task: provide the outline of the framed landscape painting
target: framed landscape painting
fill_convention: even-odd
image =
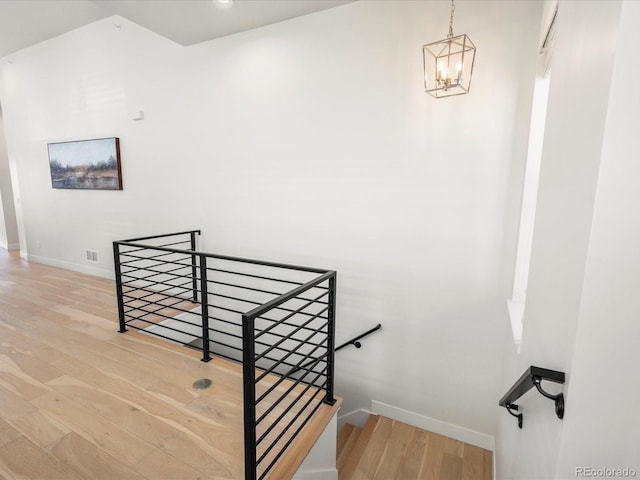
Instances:
[[[122,190],[122,180],[120,160],[119,137],[54,143],[48,144],[48,154],[53,188],[60,189],[83,189]]]

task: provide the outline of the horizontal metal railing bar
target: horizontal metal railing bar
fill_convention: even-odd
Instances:
[[[322,346],[324,342],[319,343],[319,344],[299,339],[293,339],[301,345],[298,346],[306,345],[315,347]],[[229,333],[210,327],[208,331],[213,332],[223,333],[226,335],[234,337],[242,340],[242,336],[238,334]],[[209,317],[209,321],[217,321],[229,324],[235,327],[242,327],[237,324],[230,321],[224,320],[214,317]],[[285,357],[282,359],[275,359],[271,357],[265,355],[258,358],[258,360],[263,358],[268,360],[272,360],[279,363],[285,364],[286,363],[282,361]],[[256,341],[255,343],[258,345],[267,346],[271,346],[271,343]],[[290,351],[285,347],[277,347],[276,350],[287,352]],[[325,333],[318,331],[309,337],[311,337],[318,333]],[[294,364],[287,364],[292,366]]]
[[[209,296],[219,297],[255,305],[260,305],[260,303],[248,300],[244,300],[240,298],[221,294],[217,293],[209,293]],[[301,312],[287,308],[283,307],[275,307],[274,310],[282,310],[288,312],[292,312],[297,314],[309,316],[314,315],[306,312]],[[244,311],[234,309],[226,307],[216,306],[210,303],[209,306],[210,306],[234,313],[240,314],[244,314]],[[284,322],[281,321],[281,319],[271,319],[263,316],[259,319],[266,320],[272,322],[277,322],[280,324],[292,326],[297,326],[297,325]],[[315,303],[324,304],[328,304],[325,302],[313,302]]]
[[[224,319],[210,315],[209,318],[210,322],[212,321],[217,322],[221,322],[230,325],[234,327],[241,328],[241,324],[230,320]],[[318,344],[311,342],[305,342],[300,339],[295,339],[293,340],[299,343],[303,343],[310,346],[318,346]],[[255,344],[266,346],[271,346],[272,344],[267,342],[261,341],[256,340]],[[288,351],[286,347],[278,347],[276,350]],[[272,334],[272,335],[282,338],[286,335],[278,334]],[[309,328],[307,330],[315,331],[317,333],[325,333],[318,330],[314,330]],[[267,359],[271,359],[273,358],[264,356],[263,358]],[[321,318],[327,318],[325,317],[318,317]],[[211,328],[208,330],[212,330]]]
[[[311,387],[311,385],[322,375],[318,374],[313,380],[288,406],[275,420],[271,421],[271,424],[262,434],[256,441],[256,446],[258,446],[268,435],[282,419],[284,417],[289,413],[292,407],[296,405],[298,401],[302,398]],[[292,386],[283,394],[284,395],[280,398],[288,396],[295,387],[296,386]],[[259,424],[258,420],[255,424]]]
[[[165,247],[170,247],[175,245],[184,244],[186,244],[185,243],[190,245],[190,239],[188,240],[186,240],[178,242],[174,242],[166,244],[162,244],[158,246]]]
[[[201,230],[191,230],[185,231],[166,234],[162,234],[150,236],[140,237],[129,239],[122,240],[113,242],[119,244],[124,244],[132,242],[138,242],[144,240],[148,240],[166,237],[176,236],[186,234],[196,233],[199,235],[201,234]]]
[[[261,358],[263,359],[272,362],[277,366],[284,365],[284,366],[291,367],[290,371],[295,369],[295,371],[301,370],[304,368],[299,368],[299,364],[295,364],[288,362],[269,356],[265,356]],[[231,348],[235,350],[242,351],[242,347],[235,346],[230,344],[224,343],[218,340],[210,340],[210,343],[219,344]],[[235,338],[241,339],[243,337],[228,333],[217,329],[209,328],[209,331],[218,333]],[[273,372],[273,374],[279,376],[286,375],[288,374],[277,373],[279,372]],[[260,345],[266,346],[266,344],[259,342],[255,342]],[[315,346],[322,346],[322,342],[321,344],[309,344]],[[286,349],[281,348],[278,350],[287,351]],[[326,356],[327,355],[322,355],[321,360]],[[264,368],[258,367],[259,369],[264,371]],[[303,359],[304,360],[309,356],[304,356]],[[303,356],[303,354],[296,354],[300,356]],[[309,371],[308,369],[305,371]]]
[[[277,292],[246,286],[228,283],[229,282],[223,282],[215,280],[209,280],[208,283],[226,286],[248,290],[254,291],[256,292],[268,294],[276,296],[282,295],[283,292]]]
[[[182,302],[176,302],[170,305],[166,305],[154,302],[147,300],[142,300],[143,304],[141,305],[133,305],[133,301],[129,302],[125,302],[123,306],[129,308],[129,310],[125,310],[125,313],[136,310],[144,311],[149,313],[153,313],[158,312],[164,310],[172,310],[181,311],[176,308],[172,308],[177,304]],[[145,309],[149,307],[156,308],[153,310]],[[176,315],[174,312],[172,315]]]
[[[262,305],[262,303],[257,301],[250,300],[239,298],[241,297],[236,297],[219,293],[210,293],[210,295],[229,299],[245,303],[249,303],[253,305]],[[276,307],[277,309],[292,312],[298,312],[295,310],[279,306],[281,307]],[[315,301],[312,303],[317,303],[327,305],[329,302]],[[311,300],[306,298],[298,298],[301,300]],[[236,312],[239,313],[245,313],[243,312]],[[278,320],[271,320],[274,321],[280,321]],[[303,311],[299,313],[304,313]]]
[[[147,257],[141,256],[131,255],[125,252],[124,252],[119,255],[129,257],[134,259],[121,262],[121,266],[122,265],[129,267],[129,264],[135,264],[136,262],[149,261],[156,261],[159,263],[151,266],[157,266],[163,264],[173,263],[183,265],[191,265],[191,263],[185,264],[179,263],[182,261],[191,261],[193,254],[189,253],[183,253],[177,254],[172,252],[170,253],[164,253]],[[169,260],[157,260],[158,258],[170,256],[172,255],[184,255],[185,258]],[[145,249],[139,249],[142,250],[147,250]]]
[[[306,326],[301,328],[301,330],[315,332],[323,333],[326,334],[326,332],[322,332],[320,329],[311,327],[306,327]],[[270,332],[267,334],[278,338],[287,338],[289,337],[285,334]],[[327,317],[318,317],[316,318],[321,319],[328,320]],[[293,339],[296,341],[302,341],[299,339]],[[290,324],[294,327],[296,325]],[[270,346],[273,343],[269,343]]]
[[[179,295],[163,294],[164,291],[172,290],[174,288],[166,288],[168,289],[161,291],[163,292],[143,289],[130,290],[125,293],[124,291],[122,296],[132,300],[127,300],[127,303],[136,299],[140,300],[144,300],[150,297],[158,295],[164,296],[164,299],[179,299],[182,301],[187,301],[193,304],[199,304],[199,302],[194,302],[192,297],[181,296]],[[128,294],[135,291],[138,292],[142,291],[148,293],[142,296],[136,297]],[[187,290],[192,294],[192,289]],[[178,287],[181,288],[185,287]]]
[[[318,358],[314,363],[311,368],[305,369],[305,373],[299,378],[295,379],[288,376],[288,374],[284,374],[280,379],[255,400],[255,405],[258,405],[262,401],[282,383],[286,379],[295,381],[290,387],[290,389],[275,400],[272,404],[263,414],[260,418],[256,420],[256,425],[260,424],[263,419],[267,417],[274,408],[287,396],[291,389],[297,387],[301,382],[310,385],[314,385],[318,388],[322,388],[321,386],[317,386],[314,382],[321,376],[326,376],[326,368],[319,371],[314,370],[314,368],[319,362]],[[312,372],[318,374],[311,382],[305,381],[306,376]]]
[[[177,332],[184,333],[196,338],[199,336],[196,334],[192,334],[188,332],[164,325],[159,325],[159,324],[168,320],[175,320],[172,318],[160,313],[152,312],[148,312],[144,310],[140,310],[140,313],[136,314],[135,310],[130,310],[125,313],[126,318],[125,323],[129,323],[133,321],[143,321],[152,325],[158,325],[163,328],[167,328],[173,330]],[[161,318],[160,319],[156,318],[146,319],[149,315],[154,315]],[[176,319],[175,321],[179,323],[189,324],[183,320]]]
[[[174,249],[178,252],[165,252],[157,253],[153,255],[145,256],[133,255],[133,253],[148,251],[151,249],[148,247],[141,248],[133,247],[128,250],[122,250],[119,252],[120,256],[126,256],[138,260],[147,260],[164,257],[172,255],[180,255],[189,256],[193,255],[193,251],[189,249]],[[131,263],[131,260],[128,260],[124,263]]]
[[[295,364],[285,360],[284,358],[280,359],[269,356],[263,356],[260,360],[269,360],[275,364],[267,369],[261,368],[263,372],[260,376],[261,379],[269,374],[274,374],[285,377],[290,377],[292,372],[296,372],[302,370],[308,371],[309,369],[305,366],[300,366],[300,363],[310,358],[311,355],[307,355],[303,353],[295,353],[296,356],[302,357],[302,360]],[[276,368],[284,365],[284,366],[290,367],[288,371],[283,373],[276,372]],[[322,347],[326,348],[323,344],[327,342],[322,342],[319,344],[308,344],[315,347],[314,351]],[[277,350],[287,352],[286,348],[280,348]],[[267,391],[269,392],[265,392],[265,396],[269,394],[272,390]],[[327,355],[322,355],[319,359],[323,359]],[[256,400],[257,403],[262,400],[262,397]],[[286,357],[288,360],[289,356]]]
[[[171,308],[180,303],[185,302],[190,303],[193,305],[200,305],[196,302],[193,302],[192,298],[182,295],[187,292],[191,294],[191,290],[182,287],[178,287],[185,291],[175,295],[157,292],[149,293],[139,297],[132,295],[130,295],[134,290],[126,291],[128,292],[122,294],[124,304],[129,305],[138,301],[142,302],[145,304],[155,304],[164,306],[166,308]],[[178,311],[186,313],[198,313],[193,311],[194,307],[189,309],[174,308]],[[164,297],[158,301],[151,300],[148,298],[155,296]],[[168,300],[175,300],[175,302],[165,304],[160,302],[167,301]],[[140,291],[149,292],[148,290],[135,290],[137,292]],[[173,290],[177,287],[174,287],[166,290]]]
[[[170,287],[184,287],[184,285],[192,285],[192,280],[182,283],[178,284],[174,284],[163,281],[157,280],[148,280],[147,278],[139,277],[135,277],[127,275],[120,275],[123,277],[127,276],[128,280],[121,282],[123,286],[129,286],[138,282],[146,282],[151,285],[143,285],[146,287],[154,285],[162,285]],[[187,277],[181,277],[177,276],[168,280],[183,279]],[[193,287],[189,289],[193,291]],[[139,286],[142,288],[144,286]]]
[[[187,282],[180,284],[176,285],[156,280],[147,280],[144,278],[140,278],[128,276],[126,277],[132,279],[122,283],[123,286],[128,286],[133,283],[137,281],[143,282],[144,281],[151,283],[153,285],[162,285],[175,288],[184,288],[184,285],[190,285],[192,284],[191,280]],[[193,287],[186,290],[193,291]],[[122,275],[123,278],[126,275]],[[144,286],[148,288],[148,285]]]
[[[318,402],[318,403],[313,409],[307,417],[297,429],[281,449],[272,461],[265,469],[262,474],[259,478],[259,480],[263,480],[268,473],[273,467],[280,458],[284,452],[298,435],[308,422],[315,414],[322,404],[322,402]],[[257,465],[260,462],[256,462]]]
[[[130,308],[124,312],[127,313],[134,310],[139,310],[151,313],[154,313],[166,309],[171,309],[179,312],[192,314],[197,316],[201,316],[199,312],[194,312],[190,310],[183,309],[175,306],[176,305],[183,302],[184,300],[177,301],[170,305],[166,305],[148,300],[141,300],[145,304],[138,306],[136,306],[129,304],[133,302],[125,302],[124,306]],[[159,307],[152,311],[144,309],[152,305]],[[174,312],[173,316],[166,318],[174,318],[178,320]]]
[[[307,267],[273,262],[263,261],[252,259],[214,254],[197,251],[174,249],[166,247],[160,247],[135,243],[127,241],[114,242],[121,245],[123,244],[129,246],[154,250],[164,251],[185,254],[187,253],[205,257],[241,263],[245,263],[292,270],[303,271],[313,273],[323,274],[331,272],[325,269],[320,269],[312,267]]]
[[[199,302],[193,302],[192,298],[186,296],[187,293],[191,294],[192,290],[188,289],[183,286],[177,287],[174,286],[161,291],[157,291],[150,293],[148,289],[143,289],[141,288],[133,290],[128,290],[125,294],[123,291],[123,297],[130,299],[125,302],[129,303],[137,299],[143,300],[147,300],[147,297],[153,296],[154,294],[160,296],[165,297],[162,299],[180,299],[186,302],[189,302],[193,304],[199,304]],[[136,297],[130,293],[141,291],[149,294],[140,297]],[[176,290],[176,288],[182,290],[181,292],[171,293],[165,293],[174,290]]]
[[[229,287],[255,291],[256,292],[268,294],[276,296],[282,295],[288,292],[276,292],[262,289],[258,289],[254,287],[246,286],[238,284],[234,284],[226,282],[222,282],[217,280],[208,280],[207,283],[212,284],[224,285]],[[329,294],[328,290],[318,297],[316,298],[321,298]],[[301,297],[295,297],[301,300],[312,300],[307,298]],[[256,302],[250,302],[258,305],[262,305],[264,303]],[[329,304],[326,302],[314,301],[316,303]],[[312,288],[318,288],[317,286]],[[241,301],[246,301],[245,299]]]
[[[136,291],[151,292],[168,297],[172,297],[179,296],[168,292],[176,288],[179,288],[186,291],[193,292],[193,288],[186,288],[185,285],[190,285],[189,282],[180,283],[176,285],[157,281],[154,282],[149,280],[139,279],[135,279],[122,282],[122,286],[128,288],[127,293],[135,292]],[[149,287],[155,287],[159,285],[167,287],[161,290],[154,290]],[[149,283],[149,285],[136,285],[137,281]],[[195,291],[199,293],[200,289]]]
[[[166,338],[175,342],[179,343],[183,345],[187,345],[196,340],[199,336],[187,332],[163,325],[158,324],[156,323],[151,324],[157,327],[161,331],[168,330],[183,334],[192,338],[188,341],[186,343],[173,337],[168,336],[164,335],[164,338]],[[146,333],[156,335],[163,336],[155,331],[147,331],[148,326],[143,329]],[[129,323],[126,324],[132,327],[137,328]],[[144,321],[143,319],[139,321]]]
[[[283,361],[296,352],[304,345],[314,345],[318,347],[324,343],[326,339],[319,344],[313,344],[310,340],[316,335],[320,334],[327,335],[321,329],[328,325],[327,321],[320,329],[313,332],[307,337],[303,340],[297,339],[293,339],[298,343],[296,347],[290,350],[285,348],[284,349],[289,352],[286,356],[282,358]],[[258,382],[272,370],[275,366],[270,369],[266,371],[255,380],[256,384]],[[255,355],[257,360],[261,358],[265,353],[268,353],[269,349],[265,352],[263,352],[259,355]],[[290,338],[289,336],[285,336],[281,341],[286,340]]]
[[[167,282],[185,279],[189,281],[178,285],[185,285],[190,284],[193,288],[193,277],[185,275],[178,274],[166,272],[157,272],[157,273],[143,277],[136,277],[127,274],[123,274],[120,276],[130,278],[134,278],[139,281],[143,281],[160,284],[171,285],[171,284]],[[164,281],[153,278],[161,276],[171,276]],[[125,282],[130,284],[130,281]],[[190,265],[189,268],[193,268]]]
[[[142,320],[147,322],[156,324],[158,322],[147,320],[143,320],[143,317],[146,317],[150,315],[155,315],[164,319],[161,321],[168,320],[173,320],[180,323],[188,324],[193,326],[194,324],[181,319],[176,318],[162,313],[158,313],[162,308],[152,312],[145,310],[141,308],[132,308],[124,312],[125,316],[130,318],[133,320]],[[131,313],[137,311],[144,312],[144,315],[137,317]],[[187,333],[180,330],[175,330],[180,332]],[[197,337],[197,335],[194,336]]]
[[[274,324],[260,331],[256,336],[257,338],[268,332],[274,328],[279,324],[285,324],[286,321],[296,315],[298,312],[303,310],[311,305],[316,301],[321,298],[328,294],[330,292],[324,292],[314,299],[307,299],[307,302],[295,311],[293,311],[279,320],[275,320],[264,317],[264,313],[267,313],[268,310],[261,314],[258,318],[269,321],[275,322]],[[275,309],[280,307],[281,303],[270,308],[270,310]],[[316,313],[317,316],[323,313],[323,311]],[[284,303],[292,298],[284,301]]]
[[[181,283],[173,283],[165,282],[158,280],[149,280],[145,278],[131,277],[126,277],[134,280],[128,280],[122,283],[122,287],[126,286],[128,288],[137,288],[139,289],[146,288],[158,285],[162,285],[170,288],[166,288],[162,290],[156,290],[157,293],[167,292],[173,288],[185,288],[185,285],[189,285],[192,287],[185,289],[193,292],[193,283],[191,280]],[[147,285],[136,287],[135,283],[141,283],[144,282],[150,284]],[[184,279],[182,277],[175,277],[168,280]],[[127,293],[131,292],[133,290],[127,290]]]
[[[199,337],[191,333],[190,333],[160,324],[156,322],[151,322],[142,318],[132,318],[126,322],[128,327],[134,328],[138,330],[143,330],[150,335],[154,335],[163,336],[163,335],[153,331],[147,331],[148,328],[153,326],[161,329],[170,330],[178,333],[182,333],[189,336],[194,338],[188,342],[192,342]],[[150,324],[145,327],[138,327],[130,323],[134,321],[143,322]],[[172,341],[186,345],[185,343],[175,339],[175,338],[165,336],[163,337]]]
[[[277,323],[276,327],[282,325],[291,327],[295,327],[299,326],[298,324],[285,322],[284,321],[280,321],[276,319],[271,319],[263,316],[258,319]],[[308,316],[314,316],[318,319],[328,319],[327,316],[302,312],[300,314]],[[265,328],[264,333],[267,335],[281,336],[281,334],[275,333],[274,334],[272,326],[270,324],[268,332]],[[302,330],[314,330],[314,327],[303,327]]]
[[[210,321],[215,321],[220,322],[237,327],[241,330],[242,325],[241,325],[240,321],[235,321],[227,319],[220,318],[209,314],[208,318],[209,318]]]
[[[325,384],[317,385],[314,382],[322,376],[322,372],[319,373],[314,370],[308,370],[302,377],[298,379],[288,388],[286,392],[279,396],[277,400],[270,405],[256,421],[256,426],[260,425],[273,411],[277,407],[281,404],[283,400],[287,398],[288,394],[292,392],[299,384],[307,385],[300,395],[302,396],[312,387],[319,389],[324,388]],[[304,378],[311,372],[318,373],[312,381],[304,381]],[[255,405],[257,406],[259,402],[256,401]]]
[[[150,332],[145,329],[149,327],[142,328],[129,324],[126,325],[130,328],[145,332],[146,334],[153,335],[157,336],[181,345],[186,346],[190,344],[177,340],[174,338],[155,332]]]
[[[129,269],[125,271],[121,271],[121,273],[130,273],[136,271],[143,270],[147,270],[159,273],[169,273],[186,268],[190,268],[194,265],[191,263],[191,259],[187,259],[190,263],[183,263],[171,261],[165,261],[159,262],[155,265],[137,266],[130,266],[125,264],[125,268]],[[179,267],[165,271],[155,270],[153,269],[162,265],[179,265]]]
[[[322,311],[317,315],[312,317],[305,322],[300,326],[297,327],[275,343],[266,351],[256,355],[256,359],[259,359],[261,355],[268,353],[270,351],[292,337],[294,333],[298,332],[304,327],[305,327],[312,322],[317,318],[319,314],[323,313]],[[318,329],[316,329],[316,333],[322,329],[326,324]],[[257,336],[253,338],[258,338]]]
[[[269,301],[245,314],[248,317],[258,317],[270,310],[294,298],[298,297],[298,295],[326,281],[335,275],[335,271],[326,271],[325,273],[306,283]]]
[[[242,347],[222,342],[218,340],[210,340],[210,344],[219,345],[223,346],[230,349],[237,351],[242,352]],[[314,367],[309,369],[305,369],[305,371],[310,372],[318,373],[322,376],[326,376],[326,368],[318,372],[318,371],[313,369],[316,365]],[[284,365],[288,367],[294,367],[297,365],[287,362],[280,362],[280,365]],[[279,360],[271,357],[262,357],[266,360],[276,363]],[[282,378],[285,374],[274,372],[271,374]],[[228,357],[224,357],[231,359],[237,362],[241,362],[240,358]],[[301,379],[299,383],[307,384],[309,382]],[[256,368],[263,371],[265,369],[256,365]],[[198,339],[202,339],[202,337],[197,337]],[[201,348],[197,348],[198,350],[202,350]],[[302,371],[302,368],[297,369]],[[224,332],[219,331],[220,334]],[[214,354],[219,355],[217,352]]]
[[[180,278],[189,279],[192,283],[193,279],[193,275],[184,275],[161,271],[150,269],[152,268],[145,268],[141,267],[131,270],[125,272],[121,272],[121,276],[129,278],[134,278],[140,280],[145,280],[152,281],[151,278],[161,275],[170,275],[174,278]],[[141,272],[139,271],[147,272],[151,272],[153,274],[142,277],[135,277],[129,274],[135,272]],[[185,265],[179,269],[188,268],[192,268],[192,265]]]
[[[215,345],[220,345],[230,349],[242,352],[242,347],[239,347],[239,346],[226,343],[216,340],[210,340],[210,344],[211,343]],[[275,362],[276,360],[268,357],[264,357],[267,359]],[[240,359],[236,358],[232,359],[237,362],[240,362]],[[281,374],[276,373],[273,375],[280,376],[281,376]],[[261,370],[263,370],[259,367],[255,367],[257,368]],[[201,336],[197,338],[201,339]],[[233,357],[226,357],[228,358],[232,358]]]
[[[125,295],[131,298],[137,298],[129,295],[131,292],[138,291],[148,292],[150,294],[143,297],[145,298],[154,294],[158,295],[162,295],[168,298],[181,298],[186,301],[190,301],[190,302],[195,304],[199,304],[199,302],[194,302],[191,296],[187,297],[183,297],[179,295],[164,293],[176,287],[167,288],[163,290],[156,290],[150,289],[146,287],[138,287],[126,286],[131,289],[123,292],[123,296]],[[192,293],[193,289],[186,289],[183,287],[178,287],[187,290]]]
[[[295,285],[303,285],[303,283],[296,281],[270,277],[240,272],[236,272],[229,270],[221,269],[219,268],[207,267],[207,270],[212,271],[242,276],[272,281],[280,282]],[[319,288],[328,288],[326,287],[316,287]]]
[[[282,429],[274,441],[269,445],[258,459],[256,463],[260,464],[273,448],[288,431],[289,429],[298,419],[305,411],[314,399],[315,401],[317,394],[323,390],[320,389],[313,393],[304,405],[290,421],[284,429]]]
[[[131,257],[130,253],[148,250],[148,248],[132,248],[132,249],[119,252],[121,254],[126,254]],[[165,247],[187,243],[191,244],[190,240],[186,240],[184,241],[171,243],[158,245],[158,246]],[[172,254],[170,253],[166,254],[158,255],[159,256],[164,256]],[[152,256],[154,257],[140,257],[143,258],[154,258],[157,256]]]
[[[308,374],[309,369],[300,365],[312,357],[314,362],[309,362],[312,371],[313,368],[324,356],[314,357],[311,355],[328,340],[324,339],[319,345],[306,355],[297,354],[302,357],[300,361],[287,372],[282,374],[282,378],[277,381],[255,400],[256,405],[262,401],[274,390],[280,385],[285,378],[289,378],[292,372],[296,372],[300,370],[305,370]],[[307,374],[306,373],[297,381],[301,381]]]

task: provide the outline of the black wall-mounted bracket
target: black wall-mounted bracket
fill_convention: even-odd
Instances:
[[[541,385],[542,379],[541,377],[534,377],[533,380],[534,385],[539,392],[544,396],[554,401],[555,403],[555,411],[558,418],[562,419],[564,415],[564,396],[562,392],[556,395],[550,394],[542,389]]]
[[[505,407],[510,415],[515,416],[518,420],[518,426],[521,430],[523,427],[523,414],[521,413],[514,413],[514,411],[518,411],[519,409],[518,405],[514,404],[506,404]]]
[[[565,383],[565,376],[564,372],[556,371],[533,366],[530,366],[519,379],[503,397],[500,401],[499,405],[506,408],[510,415],[518,418],[518,427],[522,429],[523,421],[523,413],[513,413],[520,409],[514,402],[535,386],[538,391],[544,396],[554,401],[555,405],[555,411],[558,418],[562,419],[564,415],[564,395],[561,393],[554,395],[547,392],[542,388],[541,383],[544,380],[550,381],[561,384]]]

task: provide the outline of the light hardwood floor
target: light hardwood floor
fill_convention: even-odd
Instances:
[[[338,439],[338,454],[337,461],[340,480],[492,480],[492,452],[475,446],[430,432],[379,415],[371,415],[363,428],[346,424]]]
[[[215,357],[209,364],[198,361],[200,353],[132,332],[117,334],[117,308],[112,281],[24,261],[16,254],[0,249],[0,478],[57,479],[243,479],[243,428],[242,379],[240,366]],[[274,469],[270,478],[279,479],[289,478],[307,453],[304,448],[291,450]],[[319,413],[320,423],[304,428],[301,437],[311,446],[339,405],[332,408],[323,406]],[[192,388],[193,381],[206,377],[214,381],[210,389],[197,391]],[[259,392],[269,384],[257,386]]]

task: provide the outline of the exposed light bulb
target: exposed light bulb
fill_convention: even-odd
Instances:
[[[459,82],[461,78],[462,66],[462,65],[461,61],[458,61],[455,65],[456,72],[455,79],[456,82]]]
[[[439,61],[437,65],[437,76],[436,80],[439,81],[446,81],[448,77],[449,71],[448,73],[447,64],[443,61]]]

